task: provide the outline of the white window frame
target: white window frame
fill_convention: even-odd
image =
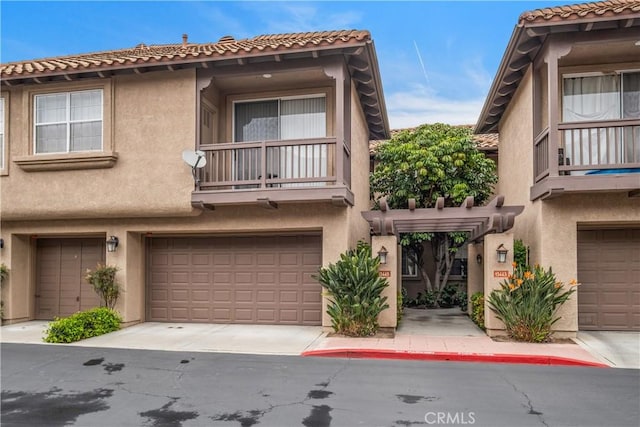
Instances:
[[[403,247],[402,246],[401,255],[402,253],[401,274],[403,278],[417,278],[418,276],[418,264],[416,263],[407,256],[406,253],[407,250]],[[410,270],[409,265],[413,265],[413,269],[414,273],[412,274],[405,274],[404,270],[404,266],[406,262],[407,268],[409,270]]]
[[[624,74],[636,73],[640,73],[640,69],[626,69],[622,70],[618,70],[611,72],[592,71],[590,72],[578,72],[562,73],[561,78],[562,85],[561,92],[561,113],[564,106],[564,87],[566,79],[590,77],[596,77],[610,75],[615,75],[619,81],[619,89],[620,101],[618,105],[620,116],[620,118],[614,120],[626,120],[622,117],[624,109],[624,80],[623,78]],[[560,123],[573,123],[571,122],[564,122],[562,119]]]
[[[320,98],[324,98],[325,102],[325,138],[328,134],[326,127],[327,122],[328,124],[328,116],[327,93],[314,93],[312,94],[286,96],[281,96],[235,100],[232,101],[232,124],[231,128],[232,138],[232,142],[236,143],[235,123],[236,121],[236,112],[235,108],[236,104],[241,104],[268,101],[278,101],[278,140],[280,140],[281,130],[281,106],[280,101],[300,99]],[[260,141],[252,141],[256,143]]]
[[[66,154],[80,152],[96,152],[103,151],[104,147],[104,91],[101,87],[95,89],[91,89],[72,91],[67,91],[47,93],[38,94],[34,95],[33,112],[33,153],[36,155],[59,154]],[[98,120],[71,120],[71,93],[82,93],[85,92],[100,92],[100,113],[101,133],[100,148],[92,150],[70,150],[71,140],[71,124],[75,123],[94,122]],[[39,125],[58,125],[60,124],[66,124],[66,151],[38,153],[37,149],[37,129]],[[66,114],[65,121],[40,123],[37,122],[37,112],[38,98],[53,95],[64,95],[66,96]]]

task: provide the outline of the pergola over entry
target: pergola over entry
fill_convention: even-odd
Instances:
[[[385,198],[381,198],[379,202],[380,210],[374,210],[362,212],[362,216],[367,220],[374,235],[383,236],[414,232],[469,232],[470,236],[468,240],[472,242],[478,242],[488,233],[501,233],[513,228],[515,217],[523,212],[524,206],[504,206],[504,196],[498,195],[486,206],[474,206],[474,198],[470,196],[466,198],[460,207],[444,207],[445,201],[443,197],[438,197],[435,208],[424,208],[416,209],[416,199],[409,199],[409,209],[390,209]]]

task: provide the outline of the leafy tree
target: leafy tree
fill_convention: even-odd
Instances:
[[[477,206],[485,203],[491,195],[497,179],[495,172],[495,164],[475,147],[470,128],[441,124],[421,125],[417,129],[401,131],[389,141],[378,146],[376,156],[377,165],[370,177],[372,196],[377,205],[381,197],[385,197],[391,209],[408,209],[408,199],[415,198],[417,208],[434,208],[438,197],[445,197],[445,207],[459,206],[467,196],[473,196]],[[403,234],[400,238],[401,245],[407,248],[407,255],[418,265],[422,279],[429,291],[437,293],[438,299],[448,280],[455,254],[467,239],[466,233],[458,232],[447,233],[424,230],[424,232]],[[423,258],[423,242],[431,242],[436,267],[434,277],[428,277]]]

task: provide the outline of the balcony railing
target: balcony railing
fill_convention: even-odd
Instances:
[[[567,193],[590,193],[602,191],[628,191],[630,195],[640,194],[640,173],[635,173],[640,171],[640,119],[629,120],[571,123],[558,123],[558,133],[552,133],[547,128],[534,139],[534,183],[530,191],[530,199],[555,197]]]
[[[574,175],[587,174],[603,170],[640,168],[640,120],[626,120],[622,121],[573,123],[559,124],[560,135],[559,162],[558,171],[563,175]]]
[[[205,152],[207,163],[205,167],[199,170],[199,190],[230,191],[244,191],[300,187],[319,187],[336,185],[336,138],[317,138],[313,139],[230,143],[202,145],[198,148]]]
[[[605,173],[605,171],[624,173],[625,170],[640,168],[640,120],[626,120],[620,121],[572,123],[563,123],[558,125],[559,133],[557,152],[557,175],[555,173],[555,165],[550,165],[551,161],[555,162],[555,156],[550,156],[550,150],[556,150],[550,144],[549,130],[547,129],[540,133],[534,141],[534,167],[535,183],[540,182],[548,176],[575,176]]]

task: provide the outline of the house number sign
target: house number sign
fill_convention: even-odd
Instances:
[[[508,278],[509,274],[509,271],[507,270],[494,270],[493,275],[496,278]]]
[[[390,271],[383,270],[379,271],[379,277],[389,278],[391,277],[391,273]]]

